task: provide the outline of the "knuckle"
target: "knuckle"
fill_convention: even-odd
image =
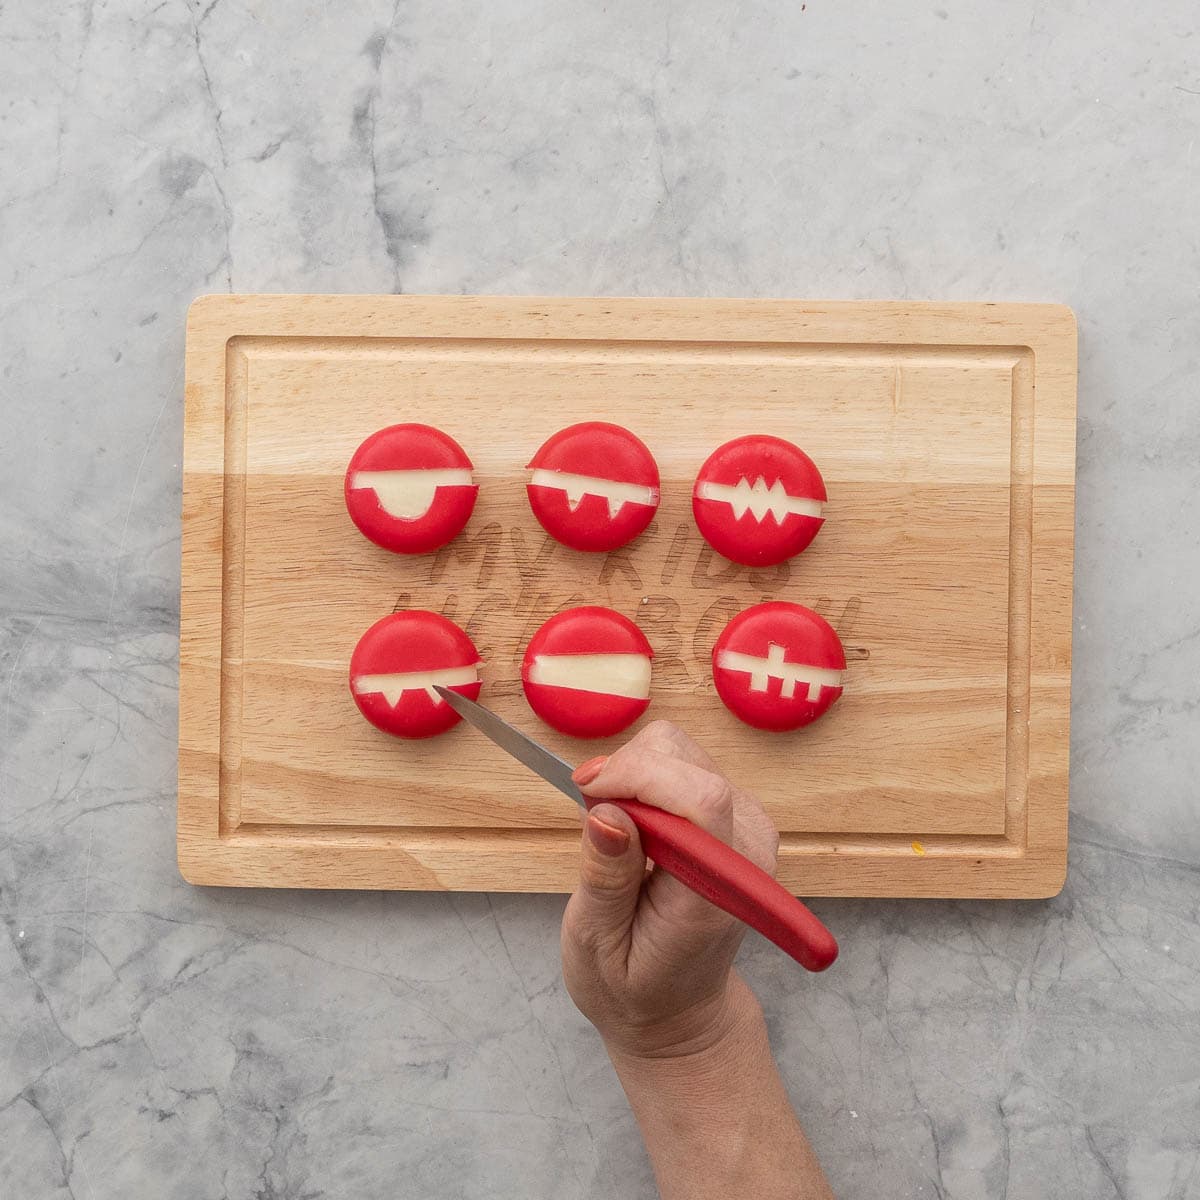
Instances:
[[[780,831],[768,813],[755,801],[754,807],[750,810],[755,819],[760,840],[773,852],[777,850],[780,844]]]
[[[586,909],[586,901],[579,901],[577,907],[577,911],[570,922],[564,921],[561,935],[562,945],[584,959],[594,959],[605,945],[605,931],[602,925],[592,918]]]
[[[696,803],[704,810],[714,815],[723,817],[732,812],[734,805],[733,790],[729,782],[720,776],[707,773],[707,780],[698,788],[695,798]]]
[[[632,786],[638,787],[661,770],[663,762],[671,757],[669,753],[661,744],[657,744],[647,739],[646,741],[633,741],[621,747],[612,755],[606,768],[607,777],[611,778],[616,774],[620,775],[623,781]]]
[[[646,731],[656,736],[673,740],[677,738],[681,732],[678,727],[671,722],[663,718],[657,718],[646,725]]]
[[[686,731],[674,723],[664,719],[657,719],[646,726],[643,732],[646,748],[653,749],[667,757],[715,772],[716,768],[710,756]]]
[[[584,888],[594,894],[606,894],[620,889],[622,879],[618,872],[606,862],[593,855],[585,856],[581,865],[580,876]]]
[[[765,849],[767,850],[772,861],[774,861],[777,857],[781,839],[778,829],[771,825],[767,830],[763,840]]]
[[[648,724],[639,736],[644,739],[646,745],[658,748],[666,752],[671,752],[679,745],[682,737],[681,731],[673,724],[663,719],[656,719]]]
[[[767,815],[762,810],[749,814],[743,835],[749,856],[766,870],[772,870],[776,864],[781,840],[779,831]]]
[[[608,757],[607,762],[603,765],[603,770],[606,774],[612,771],[614,765],[623,763],[628,759],[636,756],[641,747],[637,736],[630,741],[616,748]]]

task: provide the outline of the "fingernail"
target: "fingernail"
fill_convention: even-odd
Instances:
[[[630,839],[627,832],[609,825],[593,814],[589,814],[586,824],[587,835],[594,846],[602,854],[609,857],[618,857],[625,853],[629,846]]]
[[[598,775],[608,760],[608,756],[598,756],[583,763],[576,768],[572,776],[574,782],[581,787],[591,783]]]

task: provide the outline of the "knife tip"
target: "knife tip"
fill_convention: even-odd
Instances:
[[[442,685],[434,684],[433,689],[435,693],[443,702],[447,703],[461,715],[471,702],[466,696]]]

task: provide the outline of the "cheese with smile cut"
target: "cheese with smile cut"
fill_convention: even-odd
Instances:
[[[425,554],[434,552],[457,536],[470,518],[479,490],[472,476],[472,463],[460,445],[442,430],[422,424],[408,423],[390,426],[373,433],[355,451],[345,472],[343,492],[348,515],[364,536],[382,548],[401,554]]]
[[[416,520],[425,516],[433,505],[438,487],[470,487],[473,483],[471,470],[448,468],[424,470],[357,471],[353,473],[350,482],[351,489],[369,489],[374,491],[380,505],[388,515],[401,520]]]

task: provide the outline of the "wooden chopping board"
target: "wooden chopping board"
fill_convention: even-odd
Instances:
[[[456,297],[210,296],[192,305],[187,328],[178,845],[180,870],[192,883],[239,886],[554,891],[573,887],[579,836],[576,808],[465,725],[425,743],[395,740],[365,724],[348,695],[347,663],[358,636],[377,618],[400,607],[433,608],[464,624],[485,657],[483,701],[573,762],[619,744],[572,741],[539,724],[520,694],[519,663],[527,637],[555,610],[578,603],[609,604],[640,623],[656,651],[651,713],[686,727],[738,783],[758,793],[782,832],[779,878],[802,895],[1039,897],[1059,891],[1066,869],[1076,350],[1074,315],[1054,305]],[[707,549],[690,516],[690,489],[700,463],[719,443],[745,432],[768,432],[799,443],[821,467],[829,492],[825,526],[810,550],[783,567],[757,571],[727,563]],[[772,597],[813,606],[839,630],[849,658],[845,695],[823,720],[792,735],[771,735],[742,726],[715,698],[709,666],[712,641],[737,610]],[[590,418],[626,424],[650,446],[661,468],[664,501],[649,532],[610,555],[575,554],[546,537],[526,504],[524,463],[555,429]],[[448,431],[474,460],[481,496],[464,535],[435,555],[409,558],[379,550],[354,530],[342,502],[343,471],[355,447],[374,430],[399,421],[423,421]]]

